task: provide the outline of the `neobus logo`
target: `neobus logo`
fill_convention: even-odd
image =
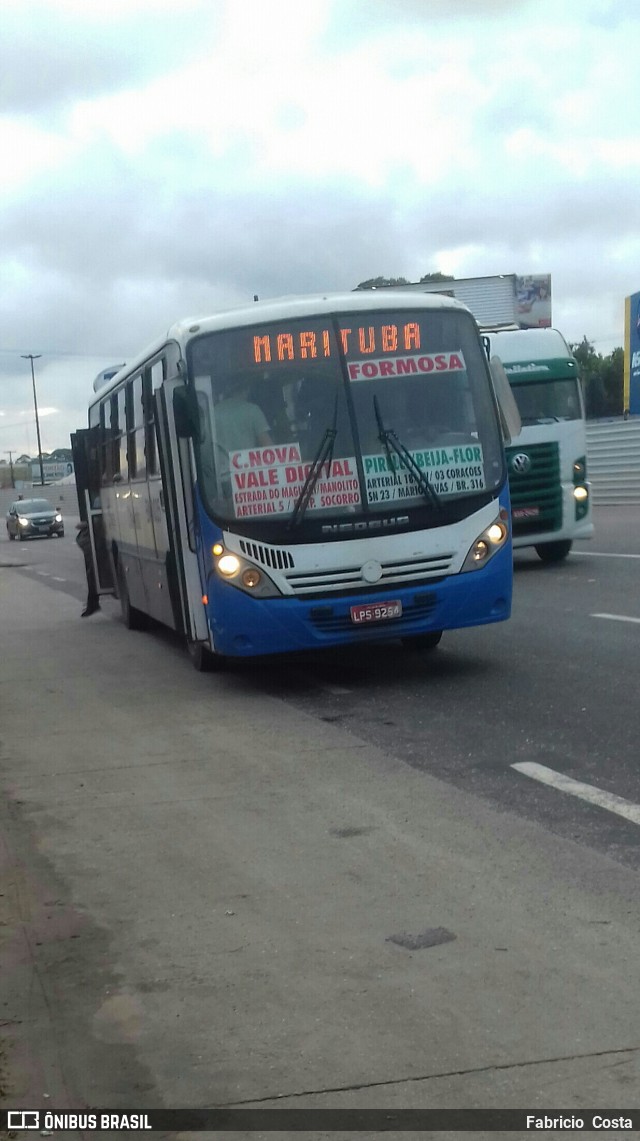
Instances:
[[[321,534],[334,534],[364,532],[374,530],[392,529],[399,526],[406,525],[409,521],[409,516],[400,516],[382,519],[372,520],[353,523],[329,524],[321,526]]]

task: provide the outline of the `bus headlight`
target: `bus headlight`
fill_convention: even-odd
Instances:
[[[467,555],[461,569],[461,573],[478,569],[486,565],[495,554],[499,550],[505,545],[509,536],[509,530],[506,512],[501,511],[500,516],[476,538]]]
[[[219,576],[230,584],[246,593],[256,597],[264,598],[269,597],[278,597],[282,594],[264,571],[236,554],[225,552],[222,544],[216,543],[212,548],[214,567]]]
[[[574,489],[574,498],[578,501],[583,501],[587,499],[589,494],[587,488],[583,486],[576,486]]]
[[[239,573],[241,566],[240,560],[234,555],[228,554],[223,554],[218,560],[216,565],[219,573],[226,578],[233,578]]]

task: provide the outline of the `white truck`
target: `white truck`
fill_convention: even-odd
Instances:
[[[507,374],[522,420],[521,432],[506,449],[512,512],[513,548],[533,546],[543,562],[557,562],[567,557],[575,539],[590,539],[593,533],[591,513],[591,489],[587,474],[586,423],[578,365],[561,333],[553,328],[493,332],[488,334],[491,356],[499,357]]]

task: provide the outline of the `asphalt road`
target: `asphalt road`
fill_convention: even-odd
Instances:
[[[637,507],[596,508],[594,540],[577,545],[565,564],[543,565],[532,550],[516,552],[513,614],[509,623],[447,633],[433,654],[410,653],[393,644],[271,662],[242,663],[231,667],[248,692],[276,696],[325,723],[334,723],[412,766],[482,797],[510,813],[535,820],[553,832],[599,850],[634,868],[640,867],[640,716],[636,684],[640,671],[640,532]],[[65,539],[9,544],[2,534],[0,564],[15,566],[17,575],[34,577],[53,592],[68,593],[81,603],[85,596],[82,558],[73,540],[76,516],[68,515]],[[177,650],[172,636],[158,629],[146,635],[157,642],[159,669],[166,647]],[[579,790],[558,785],[566,777],[589,788]],[[108,598],[104,609],[117,620],[118,605]],[[546,783],[540,781],[540,771],[513,768],[522,765],[543,766]]]
[[[176,638],[166,631],[127,632],[111,598],[97,617],[80,619],[86,587],[71,516],[64,539],[16,543],[0,538],[0,774],[0,1007],[6,1043],[0,1078],[15,1107],[164,1106],[541,1107],[609,1109],[637,1103],[640,1062],[637,1028],[638,861],[637,636],[637,511],[600,512],[596,540],[559,567],[546,567],[528,553],[517,556],[514,616],[504,625],[447,634],[432,656],[389,645],[288,661],[241,663],[218,675],[196,675]]]

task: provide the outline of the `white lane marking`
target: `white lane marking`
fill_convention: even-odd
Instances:
[[[52,576],[53,580],[54,581],[61,582],[65,582],[68,581],[64,578],[57,576]]]
[[[531,762],[514,763],[511,767],[528,776],[563,792],[568,793],[621,816],[640,826],[640,806],[611,793],[606,792],[595,787],[568,777],[542,765]]]
[[[640,624],[640,618],[628,616],[605,613],[594,613],[589,616],[596,618]]]
[[[631,554],[608,552],[586,551],[572,551],[572,555],[598,557],[628,559],[640,559],[640,554]]]
[[[43,571],[41,570],[37,570],[36,573],[44,577],[51,577],[50,572]]]

